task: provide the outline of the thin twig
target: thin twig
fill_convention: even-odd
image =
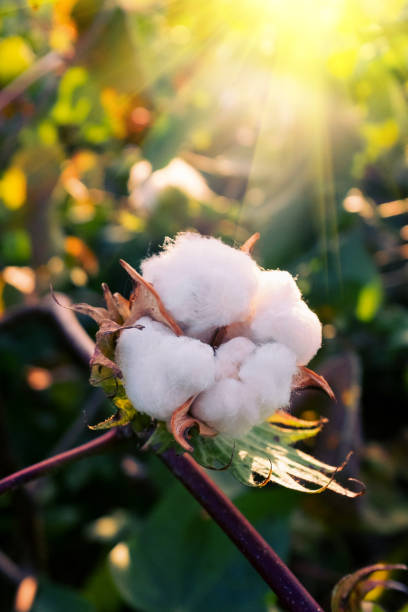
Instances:
[[[0,550],[0,572],[5,576],[11,581],[18,584],[25,577],[26,573],[15,564],[4,552]]]
[[[38,60],[23,73],[13,81],[0,92],[0,111],[18,97],[35,82],[45,75],[60,69],[65,66],[65,61],[63,57],[54,51],[51,51]]]
[[[116,427],[97,438],[75,448],[64,452],[27,467],[0,480],[0,495],[16,487],[33,480],[55,469],[73,461],[84,457],[102,452],[118,441],[128,437],[128,428]]]

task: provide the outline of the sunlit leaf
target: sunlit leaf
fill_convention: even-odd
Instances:
[[[342,467],[338,468],[326,464],[292,446],[294,442],[316,435],[321,427],[321,423],[313,425],[310,429],[301,421],[298,428],[284,427],[281,422],[278,426],[266,423],[255,427],[245,436],[235,440],[220,434],[214,438],[204,438],[194,435],[192,442],[194,449],[193,455],[200,464],[217,468],[230,463],[232,472],[242,483],[253,486],[263,485],[272,481],[289,488],[308,493],[317,493],[327,489],[349,497],[356,497],[362,493],[361,486],[355,492],[338,483],[335,477]]]
[[[35,58],[34,53],[25,40],[20,36],[11,36],[0,40],[0,83],[4,85],[11,81],[31,66]]]
[[[137,412],[127,397],[122,383],[115,375],[109,367],[97,365],[92,368],[90,383],[96,386],[101,387],[112,402],[116,408],[116,412],[105,420],[95,425],[89,426],[91,430],[103,430],[128,424],[133,421],[137,414]]]
[[[25,173],[17,166],[12,166],[5,171],[0,181],[0,197],[3,201],[6,207],[12,210],[16,210],[22,207],[26,200],[27,187]]]
[[[377,280],[364,286],[359,293],[356,308],[356,316],[362,321],[366,322],[372,320],[378,310],[379,307],[383,298],[383,290],[382,286]]]

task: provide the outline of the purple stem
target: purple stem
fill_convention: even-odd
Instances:
[[[169,469],[181,482],[221,528],[253,566],[258,573],[275,593],[285,609],[295,612],[322,612],[324,611],[259,533],[229,499],[208,476],[189,454],[177,455],[173,449],[169,449],[159,456]]]
[[[39,462],[14,473],[0,480],[0,494],[4,493],[9,490],[40,477],[44,474],[56,468],[67,464],[74,460],[78,459],[104,451],[109,447],[119,440],[124,438],[123,428],[116,427],[106,433],[91,441],[67,451],[61,453]]]

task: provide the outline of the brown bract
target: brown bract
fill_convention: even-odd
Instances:
[[[139,319],[145,316],[165,325],[178,336],[184,335],[182,329],[166,309],[159,295],[152,285],[147,281],[127,262],[120,260],[120,264],[132,279],[133,287],[128,300],[119,293],[112,294],[107,284],[102,282],[102,286],[106,308],[94,307],[84,303],[77,304],[72,307],[76,312],[92,317],[100,326],[96,336],[96,347],[90,362],[91,368],[91,381],[98,382],[110,377],[121,379],[123,374],[115,361],[115,349],[118,337],[121,331],[132,328],[143,329],[143,326],[135,324]],[[197,427],[201,436],[210,437],[217,435],[216,431],[205,423],[190,414],[190,410],[197,396],[193,396],[173,412],[169,425],[175,440],[185,450],[192,452],[193,448],[188,441],[189,432],[192,427]],[[334,395],[326,380],[308,368],[300,366],[293,382],[293,388],[318,387],[326,392],[332,400]],[[213,348],[242,333],[242,323],[238,322],[230,325],[221,327],[216,330],[210,343]],[[255,233],[240,247],[243,252],[250,254],[260,237],[260,233]]]
[[[173,436],[177,443],[189,452],[193,452],[193,447],[188,442],[186,438],[190,429],[197,425],[200,435],[207,437],[213,437],[217,435],[217,431],[207,425],[189,413],[190,408],[198,395],[195,395],[190,398],[174,411],[171,417],[170,426]]]
[[[293,385],[293,389],[312,388],[317,388],[322,390],[328,395],[330,399],[335,400],[335,396],[333,391],[328,383],[324,377],[318,374],[305,366],[299,366],[297,373],[294,378]]]

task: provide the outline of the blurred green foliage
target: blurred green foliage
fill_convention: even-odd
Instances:
[[[130,287],[117,262],[120,256],[136,266],[168,236],[191,228],[239,244],[255,230],[263,234],[256,255],[262,266],[287,268],[297,275],[304,294],[324,323],[324,344],[316,367],[327,375],[338,396],[337,404],[326,404],[312,391],[294,399],[294,410],[305,419],[323,413],[331,419],[317,440],[304,446],[325,461],[340,464],[350,448],[356,452],[347,475],[365,480],[368,494],[358,500],[338,499],[332,493],[309,497],[270,485],[266,489],[246,491],[226,474],[212,473],[324,606],[329,606],[331,588],[343,575],[371,562],[406,562],[408,546],[408,431],[406,417],[408,382],[408,155],[407,151],[408,39],[408,7],[403,0],[270,1],[188,0],[3,0],[0,4],[0,313],[48,294],[49,283],[75,300],[101,305],[100,281],[125,294]],[[32,611],[223,610],[276,610],[276,603],[253,571],[153,456],[134,457],[131,448],[87,459],[39,482],[24,493],[0,497],[1,549],[25,571],[37,571],[42,578]],[[43,458],[55,449],[91,438],[86,427],[111,414],[111,407],[94,393],[82,371],[43,322],[30,321],[1,333],[0,464],[3,474]],[[0,573],[0,609],[11,610],[16,587]],[[387,610],[402,609],[403,598],[375,592]],[[115,550],[129,555],[129,566],[115,566]],[[93,335],[92,323],[81,321]]]

